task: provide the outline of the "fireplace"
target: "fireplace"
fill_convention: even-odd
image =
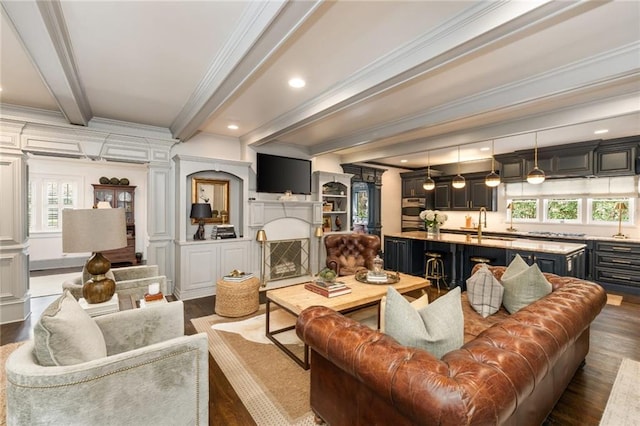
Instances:
[[[289,278],[304,276],[309,274],[309,239],[292,239],[288,240],[269,241],[266,246],[265,263],[265,280],[266,282],[279,280]]]
[[[264,280],[266,287],[271,289],[300,283],[312,279],[319,261],[321,240],[315,236],[315,230],[322,225],[322,203],[314,201],[249,200],[249,225],[252,235],[256,235],[258,230],[264,230],[267,238],[263,246],[257,242],[253,246],[253,257],[256,261],[254,271],[264,272]]]

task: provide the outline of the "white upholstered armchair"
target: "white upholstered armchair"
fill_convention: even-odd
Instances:
[[[83,311],[77,311],[73,303],[79,303],[67,292],[45,311],[34,331],[34,340],[29,341],[14,351],[6,362],[7,380],[7,425],[115,425],[208,424],[208,358],[207,339],[204,334],[184,336],[183,303],[179,301],[91,318]],[[52,336],[66,331],[68,335],[56,342]],[[97,345],[94,338],[100,334],[105,341]],[[39,326],[47,330],[38,332]]]
[[[116,268],[110,270],[113,274],[113,279],[116,283],[116,292],[120,297],[132,295],[137,299],[142,299],[147,291],[149,284],[156,283],[160,283],[160,291],[167,296],[167,281],[165,276],[159,274],[157,265],[142,265],[140,266],[135,266]],[[91,277],[85,270],[75,279],[62,282],[63,290],[69,290],[76,299],[82,298],[82,285]]]

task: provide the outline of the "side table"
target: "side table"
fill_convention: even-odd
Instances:
[[[259,310],[259,295],[260,279],[253,277],[241,282],[232,282],[221,280],[217,281],[215,300],[215,311],[217,315],[228,317],[239,317],[249,315]]]

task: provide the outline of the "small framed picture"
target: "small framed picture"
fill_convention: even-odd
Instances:
[[[325,216],[324,218],[323,216],[323,231],[328,232],[332,231],[331,230],[331,219],[329,216]]]

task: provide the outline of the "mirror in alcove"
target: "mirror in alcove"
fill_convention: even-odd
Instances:
[[[352,183],[352,228],[354,232],[362,232],[367,233],[367,225],[369,221],[369,193],[368,184],[363,182]]]
[[[213,218],[205,219],[205,223],[228,223],[229,219],[229,180],[223,180],[200,178],[192,178],[192,203],[210,203],[213,214]],[[192,224],[198,223],[198,219],[192,219]]]

